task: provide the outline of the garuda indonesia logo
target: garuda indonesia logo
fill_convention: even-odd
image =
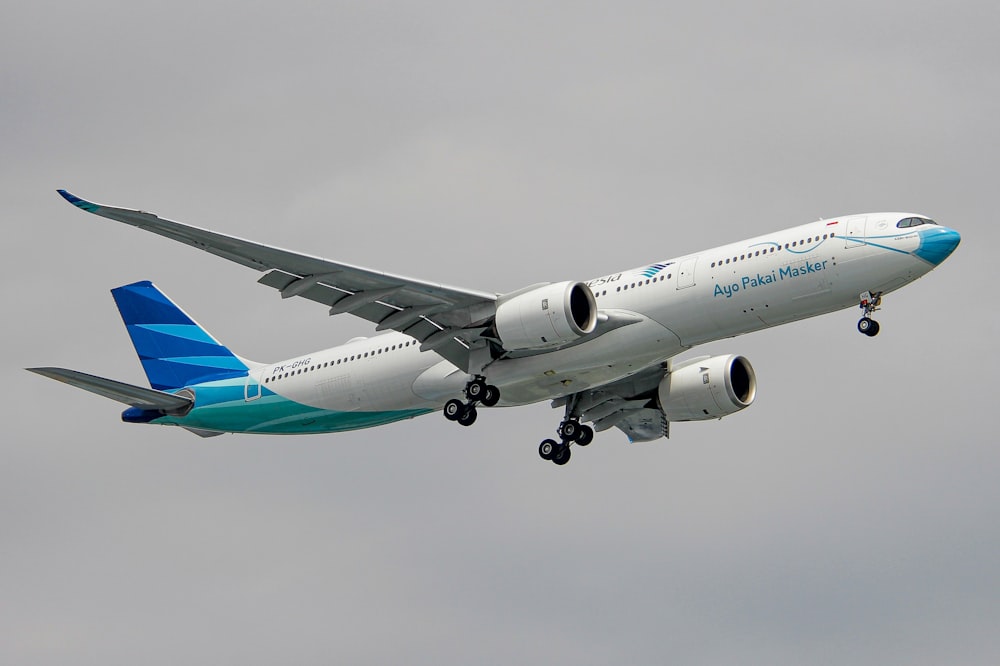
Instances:
[[[665,263],[660,263],[652,265],[646,269],[642,271],[641,275],[647,278],[651,278],[658,274],[664,269],[672,264],[674,262],[669,262]]]

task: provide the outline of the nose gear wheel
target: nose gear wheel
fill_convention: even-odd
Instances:
[[[882,292],[870,292],[866,291],[859,294],[859,306],[863,312],[863,316],[859,321],[857,327],[859,332],[872,338],[879,333],[880,327],[877,321],[873,320],[871,316],[874,312],[880,309]]]

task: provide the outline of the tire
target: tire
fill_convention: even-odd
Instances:
[[[457,420],[460,425],[468,427],[474,424],[477,419],[478,414],[475,407],[469,407],[464,412]]]
[[[875,323],[873,320],[867,317],[862,317],[858,322],[857,327],[859,332],[863,334],[871,336],[872,335],[869,331]]]
[[[543,460],[551,461],[557,446],[557,444],[554,440],[546,439],[541,442],[538,449],[539,455]]]
[[[595,434],[593,428],[586,425],[581,425],[576,436],[576,443],[580,446],[586,446],[593,441]]]
[[[485,382],[479,378],[469,383],[466,388],[466,395],[469,400],[481,400],[484,395],[487,391],[487,386]]]
[[[559,427],[559,434],[562,439],[566,441],[575,441],[579,433],[579,429],[580,427],[578,423],[574,421],[566,421]]]
[[[486,390],[480,401],[482,405],[489,407],[493,407],[499,402],[500,396],[500,392],[498,388],[491,385],[487,385]]]
[[[873,337],[879,334],[880,328],[880,324],[876,321],[872,320],[869,328],[865,334],[870,337]]]
[[[443,410],[445,418],[451,421],[457,421],[465,413],[465,405],[460,400],[452,399],[445,403]]]
[[[567,464],[571,457],[571,452],[568,446],[563,445],[557,447],[552,458],[552,462],[559,466]]]

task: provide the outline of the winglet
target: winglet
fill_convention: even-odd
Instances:
[[[82,199],[63,189],[58,189],[57,191],[62,197],[75,206],[91,213],[96,212],[100,207],[99,205]]]

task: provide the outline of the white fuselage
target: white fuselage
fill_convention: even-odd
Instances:
[[[914,254],[922,242],[917,230],[897,229],[894,224],[906,214],[886,213],[823,220],[588,281],[601,311],[632,315],[633,323],[559,349],[496,360],[484,369],[487,379],[501,389],[501,405],[518,405],[556,398],[626,377],[654,363],[664,361],[693,346],[857,305],[861,291],[890,292],[929,272],[936,265]],[[318,409],[342,412],[392,410],[435,410],[450,398],[460,396],[470,376],[432,352],[420,352],[418,343],[404,334],[390,333],[255,369],[247,382],[248,401],[261,391],[256,383],[286,398]]]

